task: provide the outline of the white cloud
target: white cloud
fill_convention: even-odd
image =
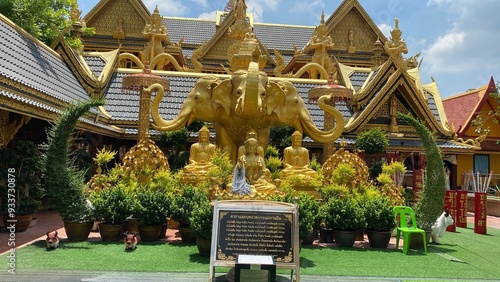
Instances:
[[[437,6],[441,6],[445,4],[448,4],[452,2],[452,0],[428,0],[427,5],[427,6],[431,6],[435,5]]]
[[[378,27],[384,35],[388,38],[390,38],[390,32],[393,28],[393,27],[389,25],[384,23],[385,24],[382,24],[378,25]]]
[[[196,4],[197,4],[203,7],[209,7],[209,5],[207,1],[208,0],[190,0],[193,2]]]
[[[249,0],[245,2],[249,8],[254,6],[258,6],[262,7],[262,10],[268,10],[275,11],[278,7],[280,4],[281,0]]]
[[[467,66],[463,60],[458,59],[462,54],[466,37],[465,32],[451,32],[439,37],[430,47],[424,50],[424,55],[427,61],[430,65],[430,73],[438,72],[457,72],[467,70]]]
[[[181,0],[143,0],[143,1],[146,6],[150,11],[151,12],[153,12],[156,6],[157,6],[162,16],[182,16],[186,15],[190,12],[190,8],[188,6],[184,5],[183,5]]]
[[[500,52],[497,51],[500,44],[500,19],[497,12],[500,11],[500,1],[492,0],[483,0],[479,6],[477,2],[464,0],[457,0],[455,1],[450,1],[447,7],[447,14],[451,23],[450,27],[424,50],[423,54],[431,72],[453,73],[461,71],[466,71],[472,73],[479,70],[483,70],[487,67],[497,72],[499,71],[500,59]],[[430,2],[438,4],[447,0],[431,0]]]
[[[213,20],[216,19],[216,11],[212,11],[210,12],[206,12],[199,15],[198,18],[203,19],[209,20]]]
[[[281,0],[250,0],[246,2],[247,8],[247,13],[253,13],[254,15],[254,21],[257,22],[263,22],[264,14],[267,11],[275,11],[278,7],[281,1]]]

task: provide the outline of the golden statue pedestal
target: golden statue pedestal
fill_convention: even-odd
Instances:
[[[317,199],[320,199],[320,196],[316,188],[318,186],[314,184],[313,178],[307,177],[305,179],[304,177],[300,183],[294,183],[290,185],[292,189],[300,193],[305,193],[313,196]]]
[[[188,172],[190,173],[183,172],[180,177],[180,182],[184,184],[189,184],[194,186],[198,186],[201,183],[208,181],[210,181],[210,178],[207,171],[196,171],[194,172]]]

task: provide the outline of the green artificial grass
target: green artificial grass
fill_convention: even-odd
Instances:
[[[403,255],[401,250],[386,249],[338,248],[311,246],[303,246],[301,253],[301,274],[310,275],[388,277],[410,278],[495,279],[500,277],[499,257],[500,249],[500,229],[488,228],[488,235],[475,234],[472,228],[458,228],[456,233],[447,232],[439,245],[429,245],[429,252],[427,256],[418,250],[410,250],[408,255]],[[17,269],[20,274],[25,269],[78,270],[97,271],[101,270],[118,271],[177,272],[209,273],[209,258],[200,256],[195,245],[181,244],[171,244],[162,242],[150,243],[141,243],[135,251],[125,252],[123,243],[113,243],[96,241],[82,242],[71,242],[63,241],[59,249],[46,251],[44,241],[39,241],[16,251]],[[217,273],[225,271],[218,268]],[[6,259],[4,254],[2,259]]]

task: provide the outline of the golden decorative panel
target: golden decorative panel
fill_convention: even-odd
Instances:
[[[233,44],[237,42],[238,41],[231,40],[228,35],[224,35],[223,37],[219,38],[219,40],[213,45],[205,56],[206,57],[218,58],[222,58],[226,60],[228,59],[228,51]]]
[[[126,36],[132,35],[138,37],[142,37],[142,32],[146,23],[138,14],[134,7],[130,4],[128,0],[116,0],[114,1],[110,1],[104,6],[102,10],[98,12],[97,16],[93,17],[91,21],[87,22],[87,26],[95,28],[96,34],[107,35],[112,35],[116,31],[118,26],[122,29]],[[112,13],[107,12],[112,10]]]
[[[350,41],[352,41],[352,45],[356,47],[357,50],[367,50],[371,51],[373,49],[373,45],[377,39],[377,36],[359,13],[358,11],[353,9],[336,25],[330,34],[332,38],[335,45],[335,49],[347,50],[351,45]]]

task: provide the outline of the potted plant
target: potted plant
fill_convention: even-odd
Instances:
[[[110,188],[95,192],[90,195],[90,199],[94,209],[94,217],[98,220],[104,221],[98,226],[102,241],[118,241],[123,233],[126,219],[132,215],[135,204],[132,196],[125,192],[125,188],[121,183]]]
[[[35,144],[28,141],[19,141],[14,148],[4,148],[0,149],[0,158],[2,161],[0,164],[0,183],[2,187],[2,209],[4,225],[7,226],[6,221],[10,219],[17,220],[15,232],[21,232],[26,231],[32,220],[32,216],[38,212],[42,207],[41,200],[44,194],[40,179],[41,169],[41,156]]]
[[[348,195],[340,198],[330,198],[325,204],[323,208],[323,214],[326,225],[333,229],[333,236],[336,243],[341,247],[352,247],[356,239],[357,231],[365,227],[364,211],[358,200],[353,195]]]
[[[376,195],[368,198],[363,202],[365,214],[366,227],[369,243],[372,248],[387,248],[391,237],[392,230],[395,228],[396,224],[393,213],[393,206],[391,200],[387,197],[383,195]]]
[[[190,217],[192,212],[196,205],[202,202],[207,200],[208,198],[204,191],[200,188],[189,185],[182,185],[180,191],[173,195],[171,210],[171,218],[179,223],[179,230],[181,238],[184,243],[196,243],[196,238],[192,232],[190,225]]]
[[[90,207],[84,191],[85,171],[79,171],[74,164],[74,159],[69,157],[69,142],[77,124],[78,119],[90,110],[91,108],[103,105],[103,101],[91,99],[88,101],[74,105],[70,105],[57,119],[48,132],[48,139],[47,150],[44,155],[44,163],[43,170],[45,177],[45,185],[47,193],[63,219],[67,235],[69,240],[86,240],[91,230],[93,222],[90,217]],[[82,232],[78,237],[71,237],[78,230]],[[67,230],[69,228],[77,226],[77,230]]]
[[[166,193],[160,190],[154,190],[147,187],[138,191],[136,198],[133,214],[133,218],[137,220],[140,235],[142,241],[156,241],[159,237],[162,229],[162,225],[166,220],[166,215],[169,211],[170,201]]]
[[[196,242],[198,250],[200,255],[205,256],[210,256],[211,242],[213,222],[213,210],[208,199],[206,199],[199,203],[193,210],[190,217],[190,222],[192,230],[196,237]]]
[[[319,227],[319,203],[314,196],[303,192],[297,193],[290,185],[288,181],[284,181],[282,184],[281,189],[284,193],[284,195],[273,195],[270,200],[286,202],[293,203],[297,202],[299,214],[299,236],[301,243],[305,245],[309,245],[313,243],[315,238],[317,234],[317,229],[315,229]]]

